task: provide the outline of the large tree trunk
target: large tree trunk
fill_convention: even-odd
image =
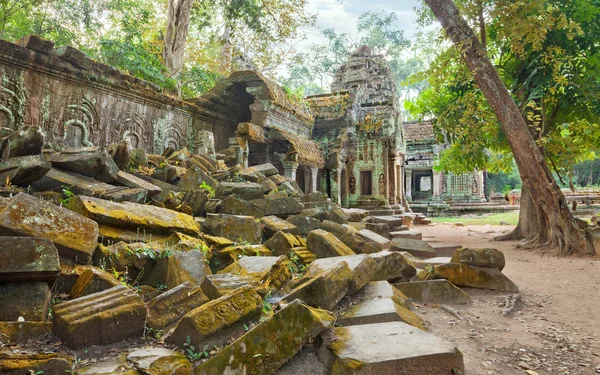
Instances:
[[[546,231],[548,229],[541,226],[542,218],[540,217],[540,210],[538,210],[530,193],[529,188],[527,183],[524,183],[521,190],[519,220],[518,223],[514,230],[507,234],[495,238],[496,241],[521,240],[532,241],[540,234]]]
[[[169,76],[175,78],[180,74],[183,68],[184,56],[187,37],[189,29],[189,23],[192,7],[195,0],[168,0],[168,14],[166,32],[164,37],[163,58]]]
[[[544,221],[548,228],[549,237],[548,246],[557,247],[559,254],[565,255],[574,253],[581,254],[589,254],[594,252],[591,244],[586,241],[584,232],[578,228],[568,207],[566,200],[549,169],[542,155],[529,131],[526,123],[517,106],[472,30],[460,15],[456,6],[452,0],[425,0],[452,40],[461,50],[461,54],[474,76],[476,81],[495,113],[506,135],[517,164],[523,183],[527,185],[537,208],[543,213]]]

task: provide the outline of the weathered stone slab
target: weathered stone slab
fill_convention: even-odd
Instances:
[[[229,196],[221,202],[219,212],[225,214],[235,215],[250,216],[258,218],[265,216],[264,210],[260,207],[254,203],[239,199],[233,196]]]
[[[417,257],[426,258],[431,258],[436,256],[435,251],[426,241],[410,239],[402,238],[396,238],[391,241],[390,251],[404,251],[409,253]]]
[[[333,221],[339,224],[347,224],[350,219],[350,214],[346,213],[344,209],[338,206],[333,206],[329,211],[330,215],[330,219],[329,220]]]
[[[54,47],[54,42],[43,39],[36,35],[32,34],[24,37],[18,40],[17,43],[22,47],[24,47],[34,51],[42,53],[47,55],[51,53]]]
[[[274,255],[288,255],[290,251],[294,248],[300,247],[304,247],[306,244],[301,238],[293,234],[280,231],[275,233],[271,238],[264,243],[264,246],[268,248]]]
[[[74,284],[69,293],[70,298],[74,299],[103,291],[114,287],[120,285],[120,281],[111,274],[101,269],[95,267],[91,267],[83,271]]]
[[[333,257],[318,259],[312,262],[308,268],[305,275],[302,280],[311,279],[309,278],[315,277],[319,274],[333,268],[343,262],[347,263],[352,273],[352,280],[348,292],[352,294],[357,292],[368,283],[373,280],[377,268],[377,264],[370,256],[363,254],[358,255]]]
[[[259,294],[264,295],[266,290],[255,277],[233,274],[218,273],[220,274],[207,275],[201,286],[202,290],[211,300],[219,298],[243,286],[249,285],[254,287]]]
[[[330,220],[324,220],[321,224],[319,228],[320,229],[324,230],[333,234],[337,237],[339,238],[343,236],[349,232],[349,229],[343,225]]]
[[[89,363],[83,366],[80,366],[77,371],[77,375],[141,375],[137,370],[127,363],[126,356],[122,354],[119,357],[113,358],[107,361],[98,363]]]
[[[122,185],[130,188],[141,189],[146,190],[148,198],[151,198],[162,192],[162,188],[158,186],[144,180],[132,174],[122,171],[118,171],[117,178],[116,182]]]
[[[193,375],[193,364],[181,353],[164,348],[141,348],[133,351],[127,355],[127,361],[131,363],[140,371],[144,374],[153,375]]]
[[[210,263],[212,268],[215,272],[221,270],[237,261],[237,260],[243,256],[268,256],[272,255],[268,248],[263,245],[240,245],[236,246],[231,246],[214,252]]]
[[[338,327],[334,329],[336,340],[327,345],[333,355],[332,375],[365,375],[378,374],[411,375],[453,375],[457,371],[464,372],[463,355],[453,344],[402,322],[389,322],[364,325],[358,325],[347,327]]]
[[[261,242],[263,233],[263,229],[261,224],[257,222],[254,218],[249,216],[231,215],[219,214],[221,215],[209,214],[202,226],[203,231],[214,236],[224,237],[233,241],[241,242],[245,241],[252,244],[257,244]]]
[[[306,216],[296,215],[287,218],[288,222],[297,227],[300,234],[306,236],[310,232],[314,230],[319,228],[321,221],[318,219]]]
[[[132,149],[130,144],[126,139],[118,143],[112,143],[106,147],[109,154],[120,170],[130,167],[131,157],[131,151]]]
[[[129,338],[142,337],[144,333],[147,310],[140,296],[125,286],[120,285],[110,289],[53,306],[53,330],[68,346],[76,349],[94,345],[108,345]]]
[[[433,258],[423,259],[415,258],[411,258],[410,260],[414,267],[421,269],[426,269],[428,265],[429,266],[435,266],[448,263],[451,263],[451,258],[449,257],[437,257]]]
[[[10,322],[0,322],[0,344],[7,345],[25,344],[29,341],[34,340],[41,340],[48,337],[52,334],[52,322],[26,322],[22,321]]]
[[[264,164],[256,165],[245,169],[244,172],[251,173],[259,172],[263,174],[265,177],[269,177],[275,175],[279,173],[276,167],[275,167],[270,163],[266,163]]]
[[[388,224],[382,223],[365,223],[365,228],[374,232],[388,239],[390,239],[391,238],[390,233],[390,228]]]
[[[201,285],[205,277],[211,273],[211,271],[205,254],[198,250],[189,250],[191,251],[177,252],[167,258],[167,273],[165,282],[168,288],[173,288],[185,282],[189,282],[195,285]]]
[[[398,304],[393,300],[393,290],[391,285],[386,281],[372,282],[366,285],[362,292],[360,301],[341,314],[337,322],[343,326],[348,326],[389,322],[402,321],[401,314],[404,315],[411,312],[406,309],[406,307]],[[402,308],[407,311],[401,311]]]
[[[341,299],[345,296],[349,289],[352,281],[352,273],[347,263],[343,262],[324,272],[296,287],[285,299],[288,302],[299,299],[311,306],[322,308],[329,310],[333,309]]]
[[[421,303],[440,304],[466,304],[471,303],[471,299],[469,295],[446,280],[429,280],[427,281],[423,281],[399,283],[392,284],[394,287],[399,290],[405,295],[413,300]]]
[[[387,224],[390,228],[403,225],[403,221],[402,218],[391,216],[376,216],[372,217],[372,222],[377,223]]]
[[[267,239],[270,238],[280,231],[282,232],[289,233],[294,235],[298,235],[300,234],[297,227],[292,224],[291,223],[276,216],[267,216],[260,219],[260,222],[263,226],[264,234]]]
[[[196,375],[220,375],[224,374],[255,375],[272,374],[300,351],[302,347],[310,342],[322,331],[333,324],[335,317],[329,312],[308,307],[299,300],[295,300],[273,315],[253,328],[243,336],[222,350],[214,357],[199,366],[196,370]],[[286,345],[274,345],[272,341],[264,338],[275,336],[274,341]]]
[[[0,321],[17,321],[21,318],[28,322],[37,321],[45,321],[47,317],[50,300],[50,290],[47,282],[6,282],[0,284]]]
[[[219,345],[226,341],[234,331],[240,328],[242,324],[259,316],[262,308],[262,299],[251,286],[243,286],[218,299],[209,302],[187,313],[179,322],[174,330],[165,337],[165,342],[173,343],[183,348],[186,343],[200,348],[204,345]]]
[[[33,236],[46,238],[52,241],[58,250],[60,256],[85,264],[90,260],[97,245],[98,233],[98,227],[95,222],[69,210],[26,194],[21,193],[12,198],[6,199],[0,199],[0,233],[4,236]]]
[[[57,277],[60,270],[58,251],[51,241],[47,239],[35,237],[10,237],[0,237],[0,272],[0,281],[43,281],[53,284]]]
[[[455,285],[478,288],[489,289],[511,292],[515,293],[519,291],[518,287],[500,271],[494,268],[485,268],[461,264],[452,263],[436,266],[435,269],[435,274],[447,280]]]
[[[283,218],[287,218],[287,216],[297,214],[303,210],[303,206],[297,198],[288,197],[288,198],[260,199],[252,200],[252,204],[253,203],[260,207],[266,216],[273,215],[278,216]]]
[[[462,246],[460,245],[451,244],[439,243],[433,243],[430,245],[434,248],[437,257],[452,257],[454,253],[457,249],[462,248]]]
[[[354,251],[347,246],[332,234],[326,231],[318,229],[309,233],[307,237],[307,248],[317,256],[317,258],[321,258],[350,255],[355,255]]]
[[[387,238],[380,235],[379,234],[367,229],[364,229],[357,232],[357,234],[367,242],[371,243],[376,244],[378,251],[380,251],[388,249],[390,245],[390,240]]]
[[[41,155],[45,139],[45,135],[42,129],[38,126],[23,126],[23,127],[6,135],[4,138],[0,138],[0,159],[3,156],[10,158],[32,155]],[[8,155],[4,154],[8,151]],[[3,130],[7,130],[5,127]]]
[[[326,193],[317,191],[310,193],[304,195],[299,198],[303,202],[325,202],[329,199]]]
[[[110,183],[116,181],[119,169],[105,147],[90,147],[88,148],[82,148],[68,149],[58,153],[46,154],[47,159],[55,167],[74,172],[78,174],[90,177],[103,182]]]
[[[124,187],[111,185],[76,173],[58,169],[53,167],[44,177],[34,182],[32,186],[39,191],[51,191],[62,192],[67,187],[70,192],[76,195],[86,195],[114,201],[131,201],[144,203],[148,192],[144,189]]]
[[[370,254],[370,256],[376,263],[376,270],[372,280],[375,281],[379,281],[397,279],[407,280],[416,274],[416,269],[405,256],[401,252],[391,251],[383,251],[378,253]]]
[[[279,369],[275,373],[275,375],[301,375],[305,374],[316,375],[329,375],[329,371],[325,365],[319,361],[314,347],[305,346],[299,353],[287,362]]]
[[[502,251],[492,248],[460,248],[455,251],[450,261],[453,263],[460,263],[478,267],[491,268],[495,268],[502,272],[505,265],[505,258]]]
[[[3,375],[14,375],[41,374],[65,374],[71,371],[73,366],[73,359],[65,354],[57,353],[21,352],[16,353],[12,350],[0,351],[0,373]]]
[[[187,190],[199,190],[203,183],[211,187],[213,190],[218,188],[219,184],[216,180],[209,175],[200,168],[198,166],[192,165],[176,184],[181,188]]]
[[[244,276],[250,276],[256,280],[255,284],[261,284],[268,288],[276,290],[288,283],[292,277],[290,269],[291,265],[290,260],[284,255],[280,256],[259,256],[243,256],[237,261],[218,273],[233,274]]]
[[[30,155],[26,156],[14,157],[4,161],[0,161],[0,180],[3,184],[7,181],[9,181],[11,185],[26,185],[38,180],[44,176],[53,166],[47,161],[43,155]]]
[[[241,183],[237,182],[222,182],[218,187],[215,192],[215,197],[223,199],[231,195],[236,195],[240,199],[249,201],[255,199],[263,199],[263,186],[259,184],[246,182]]]
[[[69,203],[69,209],[91,219],[103,225],[118,228],[122,228],[140,232],[169,234],[173,232],[179,232],[194,235],[199,233],[199,224],[194,220],[192,216],[167,209],[153,206],[126,202],[122,203],[113,202],[97,198],[82,196],[78,196],[73,198]]]
[[[92,70],[93,66],[93,61],[83,52],[73,47],[69,46],[62,46],[53,50],[53,55],[66,62],[70,64],[74,67],[78,69],[85,70]]]

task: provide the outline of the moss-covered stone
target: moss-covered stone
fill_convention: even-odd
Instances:
[[[352,281],[352,273],[346,261],[337,264],[328,270],[319,274],[311,279],[297,286],[289,295],[284,298],[287,301],[292,301],[295,299],[299,299],[311,306],[322,308],[329,310],[333,309],[341,299],[345,296],[349,289]]]
[[[147,326],[155,330],[161,330],[174,323],[190,311],[200,306],[209,301],[209,298],[205,295],[200,287],[196,286],[189,282],[185,282],[154,298],[147,303],[148,311]]]
[[[33,373],[34,374],[65,374],[72,370],[73,363],[73,359],[67,355],[56,353],[21,352],[16,353],[10,349],[5,351],[0,351],[0,373],[3,375],[21,375]]]
[[[141,348],[135,350],[127,355],[127,361],[131,362],[136,368],[144,374],[153,375],[193,375],[193,367],[189,360],[183,354],[163,348]]]
[[[58,251],[51,241],[43,238],[29,237],[20,237],[8,236],[6,237],[0,237],[0,266],[0,281],[45,281],[53,284],[57,277],[60,270]]]
[[[439,304],[466,304],[471,303],[471,299],[469,295],[446,280],[429,280],[427,281],[423,281],[396,283],[392,285],[405,295],[410,298],[419,303]]]
[[[319,274],[328,270],[343,262],[347,263],[352,273],[352,279],[348,293],[352,294],[357,292],[369,282],[373,280],[376,270],[377,264],[371,257],[365,254],[358,255],[344,256],[318,259],[312,262],[301,280],[306,280],[316,276]]]
[[[256,199],[251,202],[261,208],[265,216],[274,215],[283,218],[287,218],[288,216],[300,213],[304,207],[300,201],[296,198],[288,197],[281,198],[277,198],[269,197],[269,199]]]
[[[295,235],[299,235],[298,228],[289,222],[280,218],[276,216],[267,216],[260,219],[260,222],[263,226],[264,234],[265,238],[269,239],[270,238],[280,231],[291,234]]]
[[[272,374],[286,362],[294,356],[323,330],[332,325],[335,319],[329,312],[308,307],[299,300],[295,300],[273,315],[253,328],[243,336],[222,350],[217,355],[201,365],[195,371],[195,375],[219,375],[223,374],[256,375],[263,375]]]
[[[187,313],[178,323],[175,329],[165,337],[165,342],[172,343],[184,348],[184,344],[191,344],[198,348],[208,344],[210,347],[224,343],[235,330],[241,328],[240,325],[258,317],[262,309],[262,299],[251,286],[243,286],[218,299],[209,302]]]
[[[115,163],[105,147],[89,147],[85,148],[68,149],[58,153],[47,154],[47,159],[55,167],[67,170],[86,176],[91,177],[97,180],[108,183],[116,181],[119,168]]]
[[[52,322],[0,322],[0,344],[7,345],[25,344],[31,340],[40,340],[49,336],[52,332]]]
[[[274,257],[272,256],[242,256],[242,257],[219,273],[233,274],[238,275],[254,277],[260,285],[261,284],[268,289],[278,290],[289,282],[292,276],[290,269],[292,266],[289,259],[285,256]]]
[[[271,251],[263,245],[241,245],[237,246],[231,246],[215,252],[211,261],[211,267],[215,272],[223,269],[231,265],[243,256],[271,256]]]
[[[74,299],[109,289],[115,286],[120,285],[120,281],[111,274],[101,269],[94,267],[89,267],[83,271],[71,289],[69,293],[70,298]]]
[[[503,252],[494,248],[460,248],[455,251],[450,262],[455,263],[460,263],[478,267],[491,268],[495,268],[502,272],[505,265],[505,258]]]
[[[254,203],[239,199],[233,196],[229,196],[221,202],[220,208],[219,212],[225,214],[238,215],[251,216],[256,218],[260,218],[265,215],[264,211],[261,207]]]
[[[431,258],[436,256],[435,249],[425,241],[412,239],[402,238],[396,238],[391,241],[389,251],[404,251],[409,253],[416,257],[425,258]]]
[[[45,321],[47,317],[49,304],[51,295],[49,287],[46,282],[4,282],[0,284],[0,321],[16,321],[20,318],[26,321]]]
[[[246,242],[252,244],[257,244],[261,242],[263,234],[263,230],[262,226],[258,220],[250,216],[228,215],[223,214],[217,215],[209,214],[202,226],[203,231],[214,236],[224,237],[235,242]]]
[[[408,280],[416,274],[416,269],[406,257],[404,252],[388,251],[381,251],[381,252],[370,254],[371,258],[376,262],[376,270],[373,277],[373,281],[389,280],[394,279],[399,279]]]
[[[274,255],[287,255],[293,248],[306,246],[306,243],[299,237],[293,234],[284,232],[285,231],[280,231],[276,233],[264,243],[264,246],[268,248]]]
[[[177,252],[169,256],[167,259],[168,264],[167,269],[167,273],[165,282],[168,288],[173,288],[185,282],[189,282],[199,286],[207,275],[211,274],[211,270],[208,263],[208,260],[202,252],[198,250],[193,250],[186,252]]]
[[[220,274],[207,275],[202,284],[201,287],[204,293],[211,299],[217,299],[243,286],[249,285],[255,288],[255,289],[259,295],[263,296],[269,291],[260,282],[257,278],[251,276],[247,276],[235,274],[219,273]]]
[[[343,243],[331,233],[320,229],[318,229],[309,233],[307,237],[307,248],[317,256],[317,258],[321,258],[351,255],[355,255],[354,251]]]
[[[497,269],[493,268],[485,268],[461,264],[452,263],[436,266],[435,267],[434,275],[446,279],[454,285],[478,288],[497,290],[516,293],[520,290],[515,284]],[[427,274],[420,274],[418,275],[423,279]]]
[[[127,363],[126,353],[123,353],[115,358],[103,362],[95,363],[90,363],[79,367],[76,372],[77,375],[116,375],[114,374],[123,375],[143,375]]]

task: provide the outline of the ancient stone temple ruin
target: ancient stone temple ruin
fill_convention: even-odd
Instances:
[[[403,124],[404,132],[406,138],[405,191],[406,199],[410,202],[421,203],[431,201],[458,202],[481,202],[485,199],[484,192],[484,180],[482,171],[475,171],[471,173],[459,174],[437,172],[433,170],[434,161],[445,146],[437,142],[434,135],[432,122],[425,122],[407,122]]]
[[[322,145],[326,158],[326,169],[321,172],[321,188],[335,201],[347,207],[366,207],[370,208],[388,206],[401,207],[404,203],[402,184],[402,171],[404,147],[403,131],[399,114],[395,83],[391,72],[382,56],[372,55],[369,47],[362,47],[349,58],[338,70],[331,85],[332,93],[307,98],[315,119],[313,138]]]

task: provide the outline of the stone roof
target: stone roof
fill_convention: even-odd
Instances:
[[[412,122],[403,124],[404,134],[405,138],[407,142],[412,142],[433,141],[435,137],[432,122],[430,121],[425,121],[423,122]]]
[[[312,140],[303,138],[295,135],[289,132],[284,131],[280,129],[271,129],[269,136],[270,139],[282,139],[288,141],[290,144],[289,150],[286,157],[291,157],[297,162],[303,165],[322,168],[325,164],[323,153],[318,143]]]

